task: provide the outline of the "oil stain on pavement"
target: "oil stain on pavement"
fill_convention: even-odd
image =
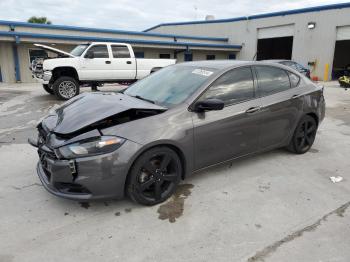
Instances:
[[[163,204],[159,206],[158,211],[159,216],[158,218],[162,220],[169,220],[170,223],[174,223],[177,219],[183,215],[185,199],[191,194],[191,190],[194,186],[191,184],[180,184],[177,189],[173,195],[168,201]]]

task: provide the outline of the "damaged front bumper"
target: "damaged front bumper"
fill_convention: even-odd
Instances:
[[[32,78],[33,78],[40,83],[45,84],[49,84],[50,81],[52,77],[52,72],[50,71],[46,71],[42,73],[32,73]]]
[[[83,157],[71,160],[62,159],[58,159],[50,149],[44,145],[40,145],[35,141],[32,140],[28,143],[38,147],[39,161],[37,165],[37,173],[45,189],[51,193],[57,196],[69,199],[78,200],[103,199],[119,199],[124,197],[124,191],[125,183],[129,168],[132,162],[132,158],[141,146],[131,141],[126,141],[120,148],[109,154],[87,157]]]

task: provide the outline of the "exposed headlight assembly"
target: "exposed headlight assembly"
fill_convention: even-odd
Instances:
[[[111,136],[100,136],[102,137],[97,137],[87,140],[85,140],[67,145],[62,147],[58,149],[59,153],[63,158],[70,159],[74,158],[91,156],[96,155],[109,153],[119,148],[125,141],[125,139],[119,137]]]

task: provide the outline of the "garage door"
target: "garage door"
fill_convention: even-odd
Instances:
[[[275,27],[259,28],[258,31],[258,39],[275,38],[280,37],[293,36],[294,34],[294,24],[290,24],[292,25],[273,26]]]
[[[338,27],[337,30],[337,41],[342,40],[350,40],[350,26],[341,26],[343,27]]]

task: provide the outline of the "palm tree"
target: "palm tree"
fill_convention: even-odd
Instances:
[[[51,24],[51,20],[50,22],[46,17],[39,17],[33,16],[31,17],[26,21],[30,23],[45,24]]]

